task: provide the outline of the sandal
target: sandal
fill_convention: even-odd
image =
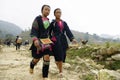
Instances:
[[[33,74],[34,70],[30,68],[29,72],[32,74]]]

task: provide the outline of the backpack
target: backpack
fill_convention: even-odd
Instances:
[[[22,38],[20,36],[17,40],[17,43],[22,43]]]

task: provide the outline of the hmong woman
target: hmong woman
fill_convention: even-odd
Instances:
[[[59,76],[62,77],[63,77],[62,72],[63,72],[62,69],[62,63],[65,62],[66,55],[66,51],[68,47],[68,43],[66,37],[66,36],[67,35],[69,39],[72,43],[77,43],[77,41],[75,40],[73,35],[68,26],[66,22],[61,19],[61,9],[58,8],[54,10],[54,12],[55,20],[52,21],[50,27],[51,27],[50,32],[51,36],[51,40],[54,42],[53,51],[53,55],[55,58],[56,64],[59,70]],[[67,34],[65,36],[65,32]]]
[[[46,17],[49,15],[50,11],[50,6],[48,5],[43,5],[41,11],[42,15],[36,17],[33,23],[31,31],[31,34],[30,34],[32,38],[33,42],[33,43],[30,49],[32,52],[32,56],[33,58],[31,62],[30,63],[30,73],[33,73],[34,67],[38,62],[40,59],[41,58],[43,57],[43,65],[42,72],[43,80],[47,79],[48,75],[49,67],[50,58],[49,56],[51,49],[47,48],[49,49],[42,50],[44,51],[38,50],[41,48],[40,44],[40,40],[38,40],[44,38],[42,39],[47,38],[48,38],[49,34],[48,36],[49,32],[48,34],[50,28],[49,26],[50,24],[49,19]]]

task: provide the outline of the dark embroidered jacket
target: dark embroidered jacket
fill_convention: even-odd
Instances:
[[[61,31],[59,26],[56,21],[52,21],[50,27],[50,33],[51,37],[55,37],[57,41],[55,42],[55,46],[59,48],[60,49],[61,47],[64,51],[65,50],[68,48],[68,44],[66,36],[66,34],[69,39],[71,42],[74,38],[74,37],[67,24],[65,21],[61,21],[63,22],[63,27],[62,31]],[[57,43],[56,44],[56,42],[57,42]]]
[[[49,33],[50,27],[49,27],[46,29],[45,29],[43,24],[42,17],[41,16],[37,16],[34,21],[32,25],[32,27],[30,35],[32,38],[37,37],[38,39],[41,38],[45,38],[49,37]],[[31,50],[36,50],[36,48],[33,43],[30,49]]]

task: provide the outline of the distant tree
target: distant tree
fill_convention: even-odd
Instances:
[[[114,42],[120,42],[120,38],[118,38],[116,39],[111,40]]]
[[[5,37],[7,39],[12,39],[14,36],[11,34],[6,34]]]
[[[84,36],[85,41],[86,40],[89,40],[89,33],[87,31]]]
[[[110,46],[110,42],[106,42],[105,44],[106,48],[109,48]]]
[[[97,40],[99,39],[99,36],[97,34],[93,34],[93,38]]]

